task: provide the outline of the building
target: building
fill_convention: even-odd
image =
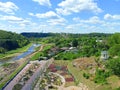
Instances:
[[[103,51],[102,50],[100,59],[105,60],[107,60],[109,57],[109,55],[107,51]]]

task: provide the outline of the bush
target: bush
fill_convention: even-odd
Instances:
[[[16,84],[13,88],[12,90],[21,90],[22,89],[22,85],[20,84]]]
[[[108,72],[103,71],[105,70],[101,70],[97,69],[95,75],[94,82],[97,83],[102,84],[106,84],[107,82],[106,78],[110,76],[110,73]]]
[[[72,60],[80,57],[81,55],[81,53],[77,52],[79,53],[69,52],[63,52],[61,53],[56,56],[55,57],[56,60]]]
[[[120,58],[116,59],[112,59],[107,62],[106,67],[111,70],[112,73],[118,76],[120,76]]]
[[[91,74],[85,73],[83,73],[83,77],[86,77],[84,78],[89,79],[90,75]]]

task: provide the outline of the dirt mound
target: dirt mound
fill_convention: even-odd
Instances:
[[[97,63],[96,63],[94,58],[93,57],[87,58],[89,57],[83,57],[85,58],[80,58],[73,61],[73,65],[76,67],[80,68],[81,69],[93,68],[97,66]]]

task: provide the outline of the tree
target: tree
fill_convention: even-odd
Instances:
[[[109,47],[110,47],[109,51],[111,56],[120,55],[120,33],[117,33],[113,34],[110,38],[109,36],[108,43]]]
[[[113,34],[110,38],[109,36],[108,43],[110,47],[115,45],[116,44],[120,44],[120,33],[117,33]]]
[[[72,46],[75,47],[77,47],[78,46],[78,42],[75,38],[72,42]]]
[[[5,53],[6,50],[2,47],[0,47],[0,53]]]
[[[112,59],[107,62],[106,67],[112,71],[112,73],[113,73],[118,76],[120,76],[120,58],[116,59]]]
[[[120,44],[115,44],[117,45],[112,46],[109,50],[111,56],[115,56],[118,55],[116,56],[120,55]]]
[[[0,53],[4,53],[5,51],[14,50],[14,49],[22,47],[28,44],[29,42],[29,40],[23,36],[19,34],[5,31],[1,30],[0,31],[0,45],[1,49],[0,47]]]

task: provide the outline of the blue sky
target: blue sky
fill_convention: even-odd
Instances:
[[[90,33],[94,32],[107,33],[111,33],[120,32],[120,0],[0,0],[0,29],[10,31],[19,33],[24,32],[42,32],[40,31],[47,32],[56,32],[83,33]]]

